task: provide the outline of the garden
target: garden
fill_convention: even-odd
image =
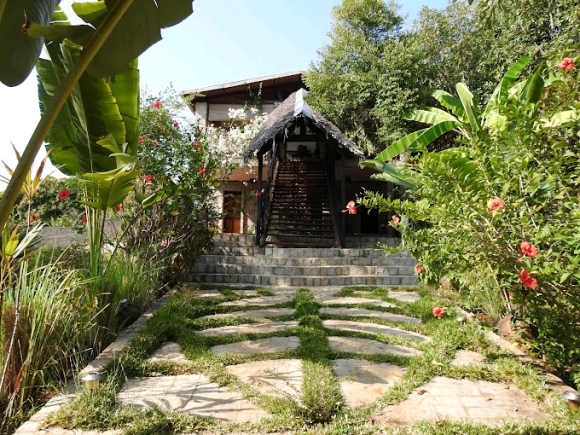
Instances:
[[[0,253],[0,433],[11,433],[116,338],[117,334],[169,290],[178,291],[105,369],[107,376],[97,393],[83,392],[53,418],[54,423],[69,429],[123,430],[127,433],[229,433],[233,430],[312,433],[371,433],[378,408],[397,404],[434,377],[512,383],[536,401],[545,401],[551,421],[497,429],[455,422],[419,425],[421,433],[576,433],[578,420],[545,386],[536,369],[495,348],[485,338],[485,331],[504,325],[513,341],[540,367],[561,377],[571,386],[580,387],[580,199],[579,4],[571,0],[548,5],[535,0],[523,7],[515,1],[452,2],[443,10],[424,9],[414,26],[405,28],[394,4],[378,0],[345,0],[334,9],[330,40],[304,77],[310,89],[309,102],[348,134],[369,157],[362,163],[378,171],[373,177],[399,186],[400,200],[369,191],[362,192],[350,209],[362,206],[396,214],[389,224],[401,233],[403,246],[385,251],[408,250],[418,261],[420,300],[405,304],[396,299],[397,288],[340,289],[338,297],[372,297],[392,306],[382,311],[420,319],[418,325],[396,324],[397,328],[430,338],[427,343],[372,333],[330,331],[325,322],[353,319],[324,313],[315,289],[302,289],[272,307],[295,311],[268,320],[297,323],[285,331],[210,337],[195,333],[207,329],[240,325],[254,317],[199,319],[235,311],[227,305],[244,298],[239,289],[224,287],[207,299],[200,296],[206,289],[183,285],[183,273],[211,241],[219,215],[212,206],[217,189],[238,163],[238,156],[266,117],[232,122],[232,130],[203,130],[181,115],[185,105],[171,88],[157,96],[140,89],[137,56],[158,39],[151,35],[180,22],[192,12],[191,1],[146,2],[126,0],[78,3],[74,11],[86,24],[72,27],[55,0],[0,1],[0,39],[14,44],[0,44],[0,82],[18,86],[36,65],[42,118],[23,154],[16,153],[20,163],[1,178],[7,185],[0,199],[1,248]],[[238,393],[273,416],[259,425],[225,426],[170,411],[118,408],[115,398],[127,376],[157,377],[200,373]],[[366,360],[405,367],[403,380],[372,405],[351,409],[341,402],[333,360],[362,357],[329,347],[330,336],[371,339],[387,344],[406,346],[421,353],[410,357],[366,354]],[[217,355],[209,349],[241,340],[298,336],[298,347],[267,354],[268,358],[302,360],[303,380],[299,400],[257,393],[231,376],[225,366],[265,360],[265,355],[238,357]],[[43,226],[67,226],[86,236],[86,244],[51,250],[38,244]],[[151,362],[148,358],[165,342],[178,342],[188,363]],[[484,354],[487,365],[453,366],[452,361],[459,349]],[[146,13],[156,17],[157,28],[133,32],[131,22]],[[69,178],[42,177],[47,158]],[[478,322],[456,322],[456,306],[475,314]],[[36,170],[31,164],[43,143],[48,154]],[[24,35],[20,28],[22,2],[30,9]],[[251,288],[252,297],[275,297],[268,288]],[[50,60],[37,57],[45,40]],[[388,321],[357,319],[370,324],[391,325]]]

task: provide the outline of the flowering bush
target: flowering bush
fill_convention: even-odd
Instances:
[[[426,269],[426,278],[434,282],[446,277],[458,284],[477,271],[492,270],[506,303],[516,318],[524,319],[538,329],[538,338],[532,345],[539,354],[547,355],[557,369],[577,371],[580,367],[580,250],[580,190],[578,186],[580,178],[580,111],[578,73],[572,57],[539,67],[530,78],[500,92],[493,101],[493,117],[472,104],[472,119],[462,124],[456,121],[461,134],[457,148],[432,153],[425,149],[413,154],[402,173],[416,188],[408,190],[408,200],[391,200],[370,192],[358,201],[369,207],[378,207],[383,211],[393,211],[410,219],[413,224],[394,226],[402,232],[405,245]]]
[[[248,109],[244,108],[238,109],[229,109],[228,114],[231,121],[230,125],[226,128],[209,126],[206,133],[207,151],[212,154],[221,156],[223,160],[225,172],[222,174],[224,178],[228,175],[231,168],[242,164],[242,154],[252,140],[262,128],[267,118],[267,114],[259,112],[257,108],[253,107]]]

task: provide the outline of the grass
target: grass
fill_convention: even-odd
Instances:
[[[229,434],[237,432],[263,434],[267,433],[342,434],[374,434],[380,431],[371,419],[386,407],[400,403],[413,391],[438,376],[453,378],[508,383],[519,388],[535,400],[544,404],[544,409],[553,419],[546,422],[514,422],[494,429],[478,423],[441,421],[437,422],[419,422],[410,426],[380,428],[382,434],[514,434],[571,434],[580,431],[580,418],[568,410],[558,395],[549,391],[534,368],[522,365],[517,359],[488,342],[482,329],[473,323],[457,323],[452,309],[439,321],[431,313],[432,307],[444,305],[427,289],[421,289],[422,300],[411,303],[404,303],[389,297],[389,289],[375,287],[342,289],[336,296],[370,297],[390,302],[397,307],[383,310],[420,318],[423,324],[394,323],[366,317],[359,320],[417,332],[430,337],[431,342],[421,342],[405,337],[328,329],[323,326],[322,319],[348,317],[321,315],[319,304],[309,289],[299,289],[293,301],[276,306],[294,308],[295,314],[270,318],[218,318],[198,320],[203,315],[236,311],[241,308],[218,306],[222,302],[252,298],[238,295],[229,287],[219,287],[222,296],[205,298],[195,297],[199,290],[194,287],[184,287],[150,319],[146,326],[116,360],[107,367],[108,380],[98,394],[80,393],[69,407],[63,408],[54,418],[54,423],[69,429],[77,428],[102,430],[121,429],[127,434],[167,434],[194,433]],[[255,424],[229,424],[159,409],[141,410],[130,407],[120,407],[114,402],[115,392],[120,389],[125,377],[188,374],[201,373],[220,386],[239,393],[246,399],[270,413],[272,417]],[[345,407],[340,394],[339,382],[332,369],[332,361],[339,358],[355,358],[380,363],[396,364],[406,369],[403,379],[393,385],[373,404],[351,408]],[[302,362],[303,381],[299,399],[290,396],[276,397],[264,394],[231,374],[225,367],[248,362],[282,358],[299,358]],[[356,354],[334,351],[328,346],[328,335],[371,339],[385,343],[412,347],[423,352],[421,356],[411,357],[377,354]],[[298,336],[300,347],[280,352],[250,355],[216,354],[209,349],[215,345],[280,336]],[[243,333],[225,336],[203,336],[195,332],[205,328],[294,319],[299,323],[296,327],[276,332],[255,334]],[[183,364],[165,362],[149,363],[146,358],[168,340],[177,342],[190,362]],[[450,364],[458,349],[474,350],[486,357],[486,363],[457,367]],[[258,297],[271,294],[267,290],[258,288]],[[252,306],[243,309],[265,308]]]

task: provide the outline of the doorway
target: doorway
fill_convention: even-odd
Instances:
[[[223,226],[223,233],[241,233],[241,211],[242,207],[241,200],[241,193],[237,192],[224,192],[223,213],[224,211]]]

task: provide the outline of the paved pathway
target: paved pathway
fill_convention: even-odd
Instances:
[[[432,338],[407,330],[420,323],[420,319],[388,312],[394,304],[370,298],[367,292],[357,291],[350,297],[335,296],[341,288],[311,289],[321,306],[320,313],[325,315],[322,325],[328,336],[328,347],[342,357],[331,361],[345,406],[350,408],[374,403],[405,376],[407,369],[394,364],[372,362],[371,355],[391,355],[404,358],[420,358]],[[244,384],[266,395],[286,398],[300,403],[303,377],[303,362],[297,358],[268,358],[273,352],[300,350],[300,340],[292,331],[297,331],[298,321],[274,321],[270,317],[294,315],[294,308],[274,308],[270,306],[292,301],[296,290],[269,288],[275,296],[261,296],[254,290],[237,290],[242,299],[220,304],[236,311],[200,317],[204,319],[246,318],[251,320],[241,325],[212,327],[196,332],[202,336],[223,338],[231,335],[234,342],[212,346],[211,352],[224,355],[260,355],[262,360],[224,366],[225,370]],[[503,424],[505,419],[547,420],[551,418],[541,406],[516,387],[507,388],[500,383],[436,377],[411,392],[405,400],[378,410],[372,418],[376,425],[405,425],[420,420],[465,420],[496,426]],[[127,380],[117,398],[121,406],[133,405],[143,408],[159,407],[227,422],[256,423],[272,415],[238,393],[221,387],[200,373],[183,375],[136,378]],[[68,431],[53,427],[42,431],[42,421],[49,413],[68,401],[72,395],[54,397],[47,407],[16,432],[20,435],[44,434],[51,435],[96,435],[96,432]],[[188,363],[178,344],[168,342],[148,357],[150,362]],[[460,368],[473,364],[487,365],[483,355],[468,351],[458,351],[451,365]],[[412,303],[420,299],[415,292],[389,292],[389,298],[400,304]],[[275,333],[280,336],[250,340],[234,341],[237,334]],[[208,298],[223,296],[219,290],[199,291],[199,297]],[[373,339],[372,336],[396,339],[396,345]],[[106,364],[106,357],[90,366],[98,368]],[[129,342],[130,335],[119,339],[121,343]],[[348,306],[362,304],[366,309]],[[114,430],[106,435],[120,433]],[[366,334],[364,339],[356,334]],[[378,318],[381,324],[373,323]]]

